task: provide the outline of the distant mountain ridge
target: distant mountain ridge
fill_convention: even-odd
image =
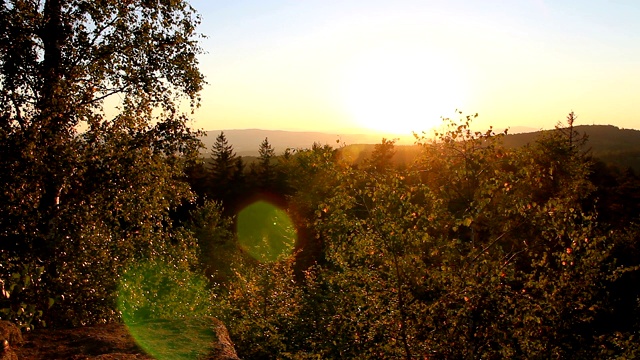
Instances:
[[[314,143],[327,144],[337,148],[342,145],[369,144],[375,144],[380,143],[382,138],[392,139],[399,136],[394,135],[368,134],[342,134],[315,132],[304,132],[252,129],[233,129],[229,130],[216,130],[206,132],[207,136],[202,138],[203,143],[208,151],[221,131],[224,131],[228,141],[239,156],[256,156],[261,142],[267,137],[278,155],[288,148],[310,148]],[[581,125],[573,128],[580,134],[585,133],[589,136],[588,146],[592,148],[594,155],[615,152],[624,152],[640,150],[640,130],[630,129],[621,129],[612,125]],[[544,132],[554,130],[541,130],[507,135],[504,140],[505,145],[512,147],[522,146],[533,141]],[[414,138],[410,136],[402,136],[397,144],[402,145],[410,145],[414,143]]]
[[[217,136],[223,131],[228,141],[233,147],[237,155],[242,156],[257,156],[260,143],[266,138],[275,150],[276,154],[280,154],[288,148],[311,148],[314,143],[318,143],[322,145],[327,144],[337,148],[343,144],[349,145],[354,144],[373,144],[380,143],[383,137],[390,138],[399,137],[392,135],[386,136],[378,134],[336,134],[316,132],[301,132],[274,130],[248,129],[239,130],[234,129],[230,130],[219,130],[207,131],[206,136],[202,138],[203,143],[208,151],[214,143]],[[413,137],[409,136],[404,136],[398,144],[413,144]]]
[[[640,147],[640,130],[630,129],[621,129],[612,125],[580,125],[574,127],[574,130],[580,134],[585,134],[589,137],[587,145],[597,152],[608,151],[624,151],[636,149]],[[535,132],[515,134],[509,134],[504,141],[505,145],[510,146],[522,146],[532,142],[539,136],[545,132],[555,130],[545,130]]]
[[[606,163],[613,164],[623,169],[632,168],[636,173],[640,174],[640,130],[630,129],[622,129],[612,125],[581,125],[574,127],[574,130],[580,134],[585,134],[589,137],[584,150],[589,150],[591,155],[600,160]],[[504,138],[504,144],[509,147],[517,147],[525,145],[532,142],[545,131],[538,131],[538,132],[509,135]]]

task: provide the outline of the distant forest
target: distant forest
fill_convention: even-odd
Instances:
[[[621,129],[611,125],[580,125],[573,128],[579,135],[586,135],[587,140],[582,149],[595,159],[608,165],[612,165],[624,170],[631,168],[636,174],[640,174],[640,130],[630,129]],[[533,142],[542,135],[542,132],[532,132],[534,133],[511,134],[504,137],[504,144],[509,147],[519,147]]]
[[[610,125],[583,125],[574,127],[574,131],[582,136],[586,136],[587,140],[580,150],[591,156],[597,161],[626,170],[631,168],[636,174],[640,174],[640,130],[630,129],[623,129]],[[505,147],[512,148],[522,147],[528,144],[532,144],[545,134],[545,130],[527,133],[511,134],[507,133],[501,140]],[[406,146],[397,146],[397,151],[394,160],[403,164],[410,164],[419,151],[417,147]],[[361,147],[363,151],[359,153],[364,158],[373,151],[374,145],[350,145],[354,147]]]
[[[234,139],[242,139],[240,149],[230,140],[229,141],[239,156],[243,156],[245,162],[250,163],[257,159],[259,143],[266,137],[273,146],[277,153],[283,153],[285,148],[297,149],[309,148],[314,142],[320,145],[328,144],[338,148],[347,147],[341,150],[357,155],[354,161],[361,161],[372,153],[376,142],[380,141],[381,137],[374,135],[352,135],[342,136],[319,133],[307,133],[280,131],[241,130],[232,130]],[[574,128],[579,134],[588,136],[588,141],[582,150],[587,151],[595,158],[606,164],[614,165],[622,169],[630,168],[640,174],[640,130],[630,129],[621,129],[612,125],[579,125]],[[506,147],[520,147],[532,143],[542,135],[545,131],[537,131],[515,134],[507,133],[502,140]],[[396,144],[396,153],[393,160],[400,164],[408,164],[412,162],[419,151],[417,147],[413,146]],[[205,146],[202,150],[203,155],[207,155],[220,132],[209,131],[202,140]],[[370,141],[363,144],[363,140]]]

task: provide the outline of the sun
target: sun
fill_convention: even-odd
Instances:
[[[376,132],[403,134],[414,132],[428,131],[441,125],[441,117],[451,116],[459,108],[464,108],[467,91],[467,87],[459,65],[437,54],[426,51],[403,48],[386,48],[368,52],[357,57],[347,66],[343,78],[342,92],[341,96],[344,108],[353,121],[360,126]]]

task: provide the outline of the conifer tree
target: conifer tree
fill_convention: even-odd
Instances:
[[[260,163],[263,169],[269,169],[271,166],[271,160],[275,155],[275,151],[269,142],[267,137],[260,145],[259,149],[259,153]]]
[[[273,161],[275,155],[275,151],[266,137],[259,147],[259,157],[257,165],[252,168],[253,172],[256,177],[255,181],[257,182],[259,188],[264,191],[270,190],[273,188],[276,177],[276,167]]]
[[[225,134],[222,132],[218,136],[211,150],[211,164],[209,170],[209,178],[207,195],[214,199],[222,202],[225,214],[233,214],[237,204],[241,202],[247,196],[244,171],[244,162],[241,157],[237,156],[233,149],[233,145],[229,144]]]
[[[210,183],[212,198],[221,200],[224,199],[229,191],[236,168],[236,164],[237,158],[232,145],[229,144],[224,132],[221,132],[217,137],[215,142],[212,147],[211,152]]]

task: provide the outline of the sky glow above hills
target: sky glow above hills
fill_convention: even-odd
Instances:
[[[202,14],[203,23],[199,30],[209,37],[201,43],[207,54],[199,59],[209,84],[202,94],[202,107],[196,111],[194,126],[205,130],[254,128],[341,133],[379,131],[395,133],[428,130],[440,124],[439,116],[450,116],[457,107],[467,114],[480,113],[475,125],[483,128],[528,127],[534,129],[550,129],[572,110],[576,112],[579,124],[611,124],[625,128],[640,128],[640,116],[635,108],[640,101],[640,5],[638,1],[545,1],[541,0],[359,1],[271,1],[218,1],[192,0],[191,4]]]

